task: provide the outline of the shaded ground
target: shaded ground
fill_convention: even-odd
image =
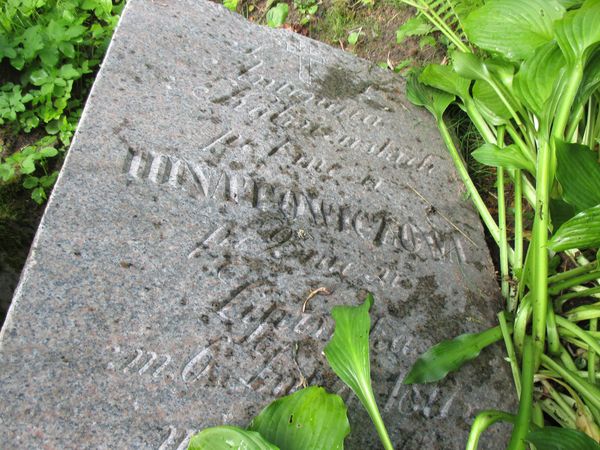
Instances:
[[[345,0],[293,0],[289,2],[289,15],[284,26],[309,37],[343,49],[375,63],[387,63],[391,69],[403,61],[412,60],[420,65],[440,58],[440,52],[430,45],[420,45],[421,38],[409,38],[399,46],[396,42],[396,30],[415,14],[411,9],[395,0],[376,0],[375,5],[366,5],[360,0],[353,2]],[[237,11],[252,21],[265,25],[267,10],[278,1],[268,0],[240,0]],[[319,7],[314,14],[303,13],[303,6],[315,4]],[[347,40],[352,32],[360,32],[358,42],[352,46]]]
[[[375,5],[366,5],[360,0],[354,3],[342,0],[289,0],[289,15],[284,26],[299,33],[343,49],[371,61],[401,72],[413,65],[419,65],[441,59],[441,52],[432,46],[433,42],[424,42],[418,37],[408,39],[400,45],[396,43],[396,29],[414,15],[410,9],[393,0],[376,0]],[[37,205],[30,197],[30,192],[22,187],[20,182],[0,186],[0,325],[2,324],[40,219],[44,208]],[[236,10],[253,22],[265,24],[267,11],[275,3],[271,0],[240,0]],[[34,142],[39,136],[12,133],[7,126],[0,128],[0,150],[9,153]],[[359,33],[357,43],[351,46],[348,37],[354,32]],[[307,12],[308,7],[317,5],[315,13]]]
[[[18,282],[20,273],[28,254],[30,246],[44,209],[31,200],[30,193],[19,184],[0,186],[0,326],[3,322],[5,315],[9,307],[13,292]]]
[[[38,225],[44,210],[44,205],[40,206],[31,199],[31,191],[23,188],[20,181],[8,184],[0,184],[0,327],[3,322],[8,309],[22,269],[26,259]],[[41,137],[38,133],[16,134],[8,126],[0,127],[0,150],[3,156],[31,144]]]

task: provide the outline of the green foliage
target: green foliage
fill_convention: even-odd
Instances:
[[[434,30],[433,26],[422,16],[417,16],[408,20],[397,29],[396,34],[396,41],[399,45],[407,38],[413,36],[421,36],[426,35],[430,33]]]
[[[556,176],[562,188],[564,200],[575,207],[579,211],[592,207],[600,203],[600,165],[598,162],[598,154],[585,145],[573,144],[569,144],[562,141],[556,141],[556,148],[557,167]]]
[[[554,42],[550,42],[535,49],[531,57],[524,61],[514,79],[514,85],[515,93],[521,100],[524,105],[532,111],[538,117],[543,117],[549,108],[552,93],[556,90],[555,86],[565,72],[565,61],[558,45]]]
[[[61,144],[54,155],[45,155],[44,159],[55,157],[68,146],[77,124],[85,98],[93,80],[93,75],[106,49],[124,2],[113,2],[109,0],[5,0],[0,15],[0,63],[9,64],[12,69],[11,79],[18,80],[18,83],[5,83],[0,90],[0,122],[14,131],[27,133],[43,127],[46,133],[57,136]],[[23,153],[30,155],[31,150],[23,149],[1,161],[4,182],[13,181],[22,174],[31,174],[22,170],[24,160],[26,169],[31,167],[28,159],[21,160]],[[33,189],[32,196],[39,204],[46,196],[46,191],[56,177],[46,174],[37,178],[40,182],[34,183],[32,177],[23,184],[28,188]]]
[[[600,445],[585,434],[580,431],[569,429],[548,426],[541,429],[529,432],[525,440],[534,445],[537,450],[600,450]]]
[[[193,436],[189,443],[188,450],[230,450],[234,449],[257,450],[279,450],[279,448],[271,444],[262,437],[259,433],[229,426],[220,426],[218,427],[208,428]]]
[[[189,450],[243,448],[251,450],[273,449],[292,450],[343,450],[344,439],[350,432],[346,406],[338,395],[328,393],[321,387],[307,387],[292,394],[273,401],[257,417],[252,420],[247,430],[226,426],[206,429],[195,435],[188,446]],[[370,377],[369,344],[370,321],[369,310],[373,303],[373,296],[368,294],[363,304],[356,307],[338,306],[333,309],[332,314],[336,324],[334,334],[324,351],[325,355],[333,370],[356,394],[369,414],[376,428],[385,450],[394,450],[380,415],[374,396]]]
[[[597,26],[600,21],[600,3],[593,0],[588,0],[578,9],[567,12],[561,20],[556,23],[556,29],[555,38],[570,66],[581,63],[585,63],[600,41],[600,27]]]
[[[437,64],[430,64],[424,68],[418,79],[421,83],[427,86],[430,86],[453,95],[463,97],[465,98],[469,96],[470,81],[458,75],[450,66]],[[418,86],[410,87],[414,89],[420,89]]]
[[[58,172],[48,173],[48,159],[55,157],[60,153],[54,146],[56,138],[48,136],[31,145],[27,146],[5,158],[0,164],[0,181],[7,183],[16,181],[24,176],[23,187],[32,190],[31,196],[33,200],[40,204],[48,197],[46,191],[52,187],[57,177]],[[33,175],[37,168],[43,171],[44,175],[38,177]]]
[[[25,104],[31,101],[33,97],[29,94],[23,94],[21,86],[11,83],[7,83],[0,88],[0,124],[12,121],[16,121],[17,117],[17,113],[24,112],[26,108]]]
[[[465,52],[467,48],[464,44],[465,38],[462,25],[462,17],[474,8],[480,4],[479,0],[462,1],[458,0],[400,0],[416,8],[420,16],[427,20],[434,28],[445,36],[450,44]]]
[[[490,420],[507,420],[514,424],[509,450],[525,449],[524,439],[533,422],[540,424],[542,410],[564,427],[578,427],[597,441],[600,420],[597,382],[598,328],[598,307],[580,302],[585,297],[598,299],[600,275],[588,259],[600,245],[599,207],[600,203],[600,28],[600,1],[516,0],[490,0],[460,21],[469,39],[463,42],[455,16],[435,14],[437,10],[449,11],[454,5],[450,0],[404,0],[419,10],[451,42],[449,66],[431,65],[407,82],[407,95],[413,103],[426,107],[435,117],[440,131],[467,190],[491,235],[499,247],[502,294],[514,326],[513,339],[504,325],[504,340],[520,400],[517,416],[501,412],[485,415],[472,430],[467,449],[473,450]],[[468,173],[445,123],[444,112],[453,103],[465,112],[485,143],[469,155],[477,161],[496,168],[497,205],[492,206],[493,216]],[[453,349],[448,341],[437,345],[419,359],[407,377],[409,381],[424,382],[441,378],[451,368],[460,366],[460,356],[475,357],[479,347],[464,345],[458,337]],[[547,441],[535,440],[536,448],[578,448],[575,443],[553,447]],[[534,383],[543,384],[543,392],[561,390],[547,399],[533,388]],[[533,212],[532,218],[527,218],[524,200]],[[584,416],[573,417],[573,404]],[[563,312],[561,307],[569,299],[570,311]],[[508,193],[514,195],[509,209],[506,199]],[[554,437],[560,442],[564,435],[558,432]]]
[[[482,164],[510,169],[524,169],[535,175],[535,166],[531,161],[524,157],[516,145],[511,145],[501,148],[494,144],[484,144],[472,153],[473,158]]]
[[[335,331],[330,341],[323,351],[331,367],[341,380],[351,388],[367,411],[377,430],[385,450],[392,448],[386,429],[378,409],[371,384],[369,353],[369,343],[370,321],[369,311],[374,301],[372,295],[368,294],[363,304],[357,307],[341,306],[335,307],[332,312],[335,323]]]
[[[590,248],[600,248],[600,204],[583,211],[561,225],[548,242],[549,248],[556,252],[574,249],[584,250]]]
[[[279,3],[267,11],[266,17],[268,26],[274,28],[280,27],[284,24],[289,12],[289,6],[285,3]]]
[[[468,49],[463,45],[466,37],[463,30],[462,21],[469,13],[483,4],[483,0],[401,0],[417,9],[417,15],[404,23],[396,30],[396,43],[401,44],[410,36],[421,36],[418,43],[421,50],[427,46],[436,47],[440,44],[457,48],[464,51]]]
[[[312,21],[319,8],[318,0],[294,0],[294,6],[297,10],[301,16],[299,24],[303,26],[306,25]]]
[[[511,112],[492,87],[489,81],[483,80],[477,80],[473,83],[472,94],[474,104],[486,121],[496,126],[504,125],[511,119]]]
[[[363,34],[361,29],[350,32],[350,33],[347,40],[349,44],[354,46],[355,45],[358,43],[359,37]]]
[[[495,327],[480,333],[474,334],[465,334],[458,336],[451,340],[443,341],[437,344],[432,347],[419,357],[403,380],[403,384],[428,383],[438,381],[442,379],[449,373],[458,369],[467,362],[477,357],[480,353],[482,349],[501,339],[502,335],[500,327]]]
[[[346,407],[339,395],[327,393],[323,387],[308,387],[274,401],[252,420],[247,430],[230,426],[213,427],[201,431],[192,438],[188,447],[189,450],[223,450],[236,449],[259,450],[327,450],[343,450],[343,441],[350,431]]]
[[[482,60],[482,59],[472,53],[456,51],[456,52],[452,54],[453,68],[457,75],[467,80],[489,80],[491,75],[487,65]]]
[[[368,402],[368,397],[374,397],[371,388],[369,353],[369,341],[370,323],[369,310],[373,303],[373,297],[370,293],[360,307],[339,306],[334,308],[332,314],[336,324],[334,333],[329,343],[325,348],[324,353],[333,370],[355,393],[364,404]]]
[[[455,96],[449,92],[446,92],[424,84],[419,82],[417,76],[414,74],[408,78],[406,93],[407,97],[413,104],[424,107],[430,111],[435,117],[440,119],[450,104],[455,100]]]
[[[429,46],[430,47],[435,47],[437,43],[436,39],[432,36],[427,35],[429,36],[423,36],[423,37],[419,39],[419,48],[422,49]]]
[[[286,450],[338,450],[343,449],[343,441],[350,431],[350,427],[346,413],[346,407],[342,399],[337,395],[328,393],[321,387],[308,387],[288,396],[276,400],[264,409],[251,423],[248,428],[259,433],[280,448]]]
[[[223,3],[224,6],[231,11],[235,12],[237,8],[238,2],[238,0],[224,0]]]
[[[522,60],[532,55],[536,48],[551,41],[553,37],[553,22],[563,16],[564,8],[554,0],[496,0],[488,2],[468,16],[464,23],[465,31],[470,41],[480,48],[493,53],[498,53],[510,60]]]

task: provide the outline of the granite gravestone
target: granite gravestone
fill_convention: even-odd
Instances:
[[[129,0],[87,105],[80,126],[37,235],[0,339],[0,448],[73,448],[184,449],[193,431],[218,424],[244,425],[271,400],[301,387],[302,379],[340,393],[348,402],[352,429],[347,449],[378,448],[377,437],[358,401],[334,376],[321,353],[334,327],[329,313],[335,304],[360,304],[368,290],[375,294],[371,348],[372,374],[378,401],[394,442],[402,449],[462,449],[473,415],[481,408],[512,409],[508,369],[497,347],[438,385],[403,386],[402,379],[418,355],[437,341],[491,326],[499,305],[494,275],[478,218],[470,206],[429,116],[405,102],[403,81],[360,59],[289,32],[258,27],[214,4],[201,0],[156,1]],[[493,432],[485,448],[502,448]],[[302,307],[311,291],[322,292]]]

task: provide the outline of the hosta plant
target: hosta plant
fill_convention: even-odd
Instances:
[[[450,41],[447,63],[429,65],[409,80],[406,91],[411,101],[430,110],[470,197],[499,250],[501,292],[506,306],[500,317],[500,326],[486,335],[481,345],[504,339],[519,401],[518,412],[484,411],[475,419],[467,449],[474,449],[483,430],[497,420],[513,423],[509,449],[525,449],[531,442],[538,448],[596,448],[600,438],[600,389],[598,381],[600,338],[597,321],[600,316],[600,270],[597,253],[600,242],[600,165],[599,161],[600,121],[600,0],[489,0],[466,16],[458,15],[451,0],[405,0]],[[449,130],[444,113],[453,103],[463,110],[478,131],[482,144],[471,157],[495,169],[497,204],[487,206],[473,180]],[[441,378],[430,373],[439,370],[440,358],[434,347],[417,362],[418,374],[407,377],[408,382],[427,382]],[[551,421],[567,430],[549,432],[557,440],[585,434],[589,439],[581,439],[581,446],[549,447],[543,433],[533,431]],[[437,352],[451,361],[448,353]],[[464,347],[457,344],[456,353]]]

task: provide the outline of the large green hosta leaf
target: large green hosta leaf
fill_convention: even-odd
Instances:
[[[364,404],[368,397],[373,397],[371,386],[369,352],[369,343],[370,321],[369,311],[373,303],[373,296],[369,294],[362,305],[357,307],[338,306],[333,309],[332,314],[336,324],[333,336],[323,351],[334,372],[350,387]]]
[[[514,93],[520,100],[540,118],[548,116],[547,105],[553,94],[556,95],[555,87],[564,73],[566,64],[564,57],[556,42],[551,42],[537,48],[532,56],[524,61],[514,79]]]
[[[476,10],[468,16],[464,23],[464,27],[469,40],[482,49],[498,53],[513,61],[525,59],[531,55],[536,48],[549,42],[553,39],[553,22],[563,16],[565,10],[556,0],[496,0],[489,1],[482,7]]]
[[[600,2],[597,0],[587,0],[581,8],[566,13],[562,20],[556,22],[555,27],[556,40],[570,65],[586,59],[590,52],[600,41]]]
[[[473,86],[473,97],[475,104],[480,112],[488,122],[497,126],[505,124],[510,120],[511,114],[498,95],[487,81],[481,80],[477,80]]]
[[[402,382],[406,384],[426,383],[433,382],[443,379],[448,373],[457,370],[465,363],[477,357],[483,348],[488,346],[502,338],[502,333],[500,327],[495,327],[480,333],[474,334],[463,334],[451,340],[443,341],[433,346],[417,359],[413,366]]]
[[[574,206],[580,211],[590,208],[596,205],[600,204],[600,164],[598,161],[598,154],[590,150],[587,146],[576,144],[567,143],[557,140],[556,143],[556,153],[557,163],[556,176],[562,187],[563,191],[563,199],[568,203]]]
[[[429,110],[439,122],[442,118],[443,114],[450,104],[455,100],[455,96],[446,92],[440,90],[426,85],[418,80],[417,75],[412,75],[408,80],[406,86],[406,94],[409,101],[418,106],[422,106]]]
[[[548,426],[538,430],[532,431],[524,439],[534,445],[537,450],[600,450],[600,445],[588,436],[580,431],[565,428],[553,427]]]
[[[600,247],[600,204],[591,208],[584,210],[563,224],[552,237],[548,243],[549,248],[556,252],[576,248],[582,250],[589,248],[596,248]]]
[[[501,149],[497,146],[493,144],[484,144],[476,150],[471,153],[472,157],[477,161],[483,164],[498,167],[513,169],[521,169],[528,170],[530,173],[535,174],[535,167],[532,162],[525,158],[517,146],[513,144]]]
[[[245,430],[236,427],[228,426],[221,426],[206,429],[193,436],[188,446],[188,450],[237,450],[241,449],[250,450],[279,450],[279,448],[266,441],[259,433]]]
[[[469,92],[471,81],[472,80],[464,78],[459,75],[448,65],[428,64],[418,78],[420,82],[440,90],[457,96],[463,99],[470,97]]]
[[[347,410],[342,399],[337,395],[328,393],[321,387],[309,387],[274,401],[268,406],[251,422],[249,429],[258,432],[267,439],[277,445],[283,450],[342,450],[344,439],[350,431],[350,427],[347,417]]]
[[[594,54],[587,63],[585,69],[581,83],[575,99],[574,101],[573,110],[576,110],[587,102],[592,94],[600,88],[600,51],[596,50]]]
[[[454,51],[452,55],[453,68],[456,73],[465,78],[475,80],[488,80],[492,77],[488,68],[481,58],[471,53],[466,53],[458,51]]]
[[[350,387],[357,396],[369,414],[376,428],[383,445],[387,449],[393,448],[378,409],[371,384],[369,353],[370,318],[369,312],[374,300],[370,292],[361,306],[354,307],[346,306],[337,306],[333,308],[332,315],[335,321],[335,328],[333,336],[325,348],[324,353],[331,367],[341,380]]]

